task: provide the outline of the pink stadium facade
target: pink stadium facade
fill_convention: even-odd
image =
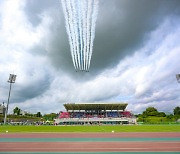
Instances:
[[[63,111],[60,112],[58,118],[55,119],[55,124],[60,125],[93,125],[97,124],[101,125],[116,124],[136,124],[136,118],[130,111],[126,111],[125,109],[127,106],[127,104],[119,104],[115,103],[117,104],[64,104],[64,106],[66,109],[67,110],[63,112]]]

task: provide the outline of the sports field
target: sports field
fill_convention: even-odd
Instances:
[[[113,154],[176,154],[180,154],[180,125],[145,125],[133,126],[127,125],[125,126],[0,126],[0,154],[30,154],[34,153],[39,154],[53,154],[51,153],[60,154]]]
[[[99,125],[89,126],[13,126],[5,125],[7,126],[2,125],[4,126],[0,126],[0,133],[3,133],[7,131],[10,133],[17,132],[113,132],[111,131],[118,132],[180,132],[180,125],[105,125],[97,126]]]

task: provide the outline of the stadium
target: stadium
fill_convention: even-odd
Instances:
[[[136,117],[129,111],[127,111],[125,110],[128,104],[124,103],[115,103],[111,104],[64,104],[66,111],[61,111],[58,116],[59,117],[55,119],[55,124],[58,125],[111,125],[130,124],[136,124]]]

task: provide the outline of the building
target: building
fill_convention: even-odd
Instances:
[[[55,123],[61,125],[89,125],[100,124],[98,125],[105,124],[136,124],[136,117],[129,111],[127,111],[125,110],[128,104],[122,103],[115,103],[113,104],[64,104],[64,106],[66,110],[65,112],[60,111],[58,118],[55,119]]]
[[[4,101],[3,104],[0,104],[0,115],[5,115],[6,107],[4,105]]]

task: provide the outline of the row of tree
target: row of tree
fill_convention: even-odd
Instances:
[[[137,115],[139,123],[140,122],[154,123],[163,122],[176,122],[179,118],[180,120],[180,107],[175,107],[173,111],[173,114],[167,114],[163,112],[159,112],[156,108],[152,107],[148,107],[145,111],[142,112],[142,114],[139,114]]]
[[[164,117],[167,115],[163,112],[159,112],[156,108],[152,107],[148,107],[148,109],[147,107],[145,111],[142,112],[144,113],[140,114],[145,117],[150,116]],[[175,107],[173,111],[173,115],[178,115],[176,116],[180,115],[180,107]]]
[[[152,107],[147,107],[149,108],[145,108],[147,109],[141,113],[143,114],[138,114],[137,117],[138,117],[138,121],[143,122],[151,122],[152,120],[155,121],[161,121],[159,122],[167,121],[165,122],[172,121],[170,122],[177,121],[179,118],[180,120],[180,107],[175,107],[173,111],[173,114],[167,114],[163,112],[159,112],[156,108]],[[22,110],[20,108],[16,107],[13,111],[14,115],[20,116],[20,115],[27,118],[31,117],[32,119],[32,117],[41,118],[44,120],[54,121],[52,120],[55,119],[58,115],[59,114],[53,113],[42,115],[41,112],[37,112],[36,114],[24,113],[26,114],[22,115]]]
[[[49,120],[51,121],[58,116],[57,115],[56,113],[52,113],[43,115],[42,114],[41,112],[37,112],[36,114],[33,114],[25,112],[24,115],[21,109],[17,107],[15,107],[13,111],[13,114],[19,116],[28,117],[26,118],[30,117],[33,118],[31,117],[43,118],[45,120]]]

